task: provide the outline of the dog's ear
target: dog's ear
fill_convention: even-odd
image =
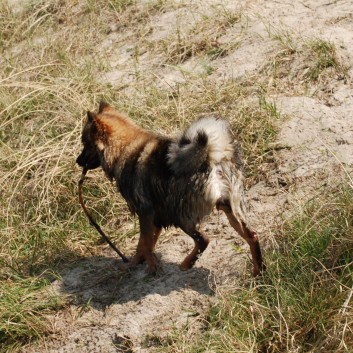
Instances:
[[[86,124],[85,128],[90,138],[96,145],[99,150],[103,150],[105,147],[107,139],[107,137],[111,131],[108,125],[106,125],[98,115],[92,112],[88,111],[87,114],[87,123],[89,124]]]
[[[87,111],[87,119],[88,127],[91,132],[91,133],[95,134],[98,132],[99,128],[99,122],[97,118],[97,114],[93,113],[94,112]]]
[[[87,111],[87,119],[89,120],[86,120],[90,123],[91,123],[95,120],[96,114],[93,113],[89,111]]]
[[[104,112],[106,110],[110,109],[110,105],[104,101],[101,101],[99,104],[99,108],[98,112],[99,114]]]

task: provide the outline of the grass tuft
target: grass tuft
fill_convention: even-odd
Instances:
[[[3,351],[17,350],[21,345],[38,338],[48,331],[45,315],[50,313],[54,310],[58,310],[61,306],[61,299],[52,293],[48,292],[46,289],[48,281],[44,279],[34,279],[8,278],[7,280],[1,279],[2,284],[0,291],[0,349]]]
[[[314,87],[314,94],[319,94],[320,98],[330,80],[341,80],[347,78],[347,68],[337,54],[335,46],[332,42],[319,38],[312,38],[304,39],[287,30],[274,30],[268,29],[269,37],[279,44],[279,49],[259,71],[264,76],[260,79],[268,93],[272,91],[279,92],[307,94],[308,89],[312,91]]]
[[[174,33],[165,38],[151,44],[154,49],[158,52],[163,52],[165,59],[165,63],[175,65],[183,63],[193,57],[206,56],[212,60],[227,55],[230,50],[234,50],[239,44],[241,35],[238,34],[226,42],[222,39],[233,26],[241,21],[241,14],[236,11],[232,11],[222,6],[223,7],[215,7],[211,15],[205,14],[200,14],[200,19],[190,28],[183,25],[178,25]]]
[[[313,57],[312,63],[309,68],[305,76],[312,81],[317,81],[322,73],[327,69],[331,69],[335,71],[342,72],[344,71],[342,66],[339,62],[334,44],[331,42],[320,39],[315,38],[307,43],[306,47],[309,52],[308,55]]]

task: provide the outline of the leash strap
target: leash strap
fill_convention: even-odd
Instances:
[[[78,183],[78,187],[79,201],[84,211],[84,212],[89,220],[90,224],[94,226],[99,233],[103,238],[109,245],[122,259],[125,263],[129,262],[129,259],[121,253],[119,249],[113,244],[100,227],[95,221],[92,217],[90,213],[88,211],[83,200],[82,190],[82,186],[85,179],[85,177],[87,173],[87,168],[83,168],[82,173],[80,179]]]

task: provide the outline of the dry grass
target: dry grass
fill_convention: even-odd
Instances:
[[[1,15],[4,20],[1,24],[6,30],[2,31],[1,44],[2,56],[0,78],[0,125],[1,129],[0,160],[1,203],[0,212],[1,263],[0,278],[2,290],[0,340],[1,350],[9,350],[40,336],[47,330],[45,315],[53,309],[58,310],[58,298],[44,290],[48,282],[56,278],[52,274],[69,261],[94,251],[97,236],[89,227],[78,207],[76,185],[79,173],[75,165],[75,158],[80,148],[79,138],[82,118],[86,109],[106,94],[106,98],[110,96],[108,89],[97,84],[93,77],[97,69],[97,58],[83,57],[96,40],[97,33],[89,31],[93,16],[84,5],[70,7],[63,2],[59,3],[53,2],[41,2],[18,15],[3,5]],[[100,193],[102,202],[97,204],[97,212],[122,209],[121,201],[112,197],[113,189],[107,184],[92,183],[87,200],[93,199],[92,193]],[[62,21],[76,21],[68,16],[69,11],[74,15],[82,14],[81,26],[86,26],[86,43],[69,32]],[[26,50],[26,55],[22,55],[22,50]]]
[[[99,80],[102,74],[110,70],[109,55],[97,45],[114,32],[120,33],[134,19],[131,35],[139,36],[141,28],[147,24],[150,18],[172,4],[162,1],[148,2],[144,5],[135,1],[77,2],[63,1],[36,2],[17,14],[3,4],[1,8],[1,25],[0,120],[0,161],[1,206],[0,211],[1,262],[0,280],[2,284],[3,302],[1,314],[0,341],[2,349],[9,349],[38,337],[46,332],[45,316],[52,310],[58,310],[57,297],[42,291],[60,272],[64,266],[81,257],[102,251],[102,247],[96,247],[98,238],[82,214],[77,201],[77,183],[80,171],[75,165],[75,159],[80,150],[80,133],[85,111],[96,109],[99,100],[105,99],[144,126],[166,133],[172,133],[185,126],[202,113],[214,113],[230,118],[235,133],[241,136],[250,175],[255,175],[260,164],[270,159],[269,146],[275,135],[274,122],[279,115],[263,102],[245,103],[245,90],[232,80],[217,82],[206,74],[185,74],[185,83],[170,91],[163,90],[157,84],[157,78],[143,72],[126,90],[115,90],[108,84]],[[132,222],[125,205],[112,187],[97,170],[85,185],[85,199],[94,207],[96,219],[111,230],[114,241],[124,243],[127,235],[125,221]],[[218,19],[203,16],[203,22],[195,22],[193,36],[207,38],[211,29],[215,27],[217,40],[239,19],[238,15],[217,8]],[[210,55],[209,51],[201,49],[189,55]],[[17,316],[18,324],[5,318]],[[24,298],[19,307],[16,303],[16,298]]]
[[[185,23],[185,19],[181,24],[177,22],[175,30],[167,37],[153,42],[148,45],[158,53],[163,53],[165,64],[177,65],[183,63],[189,59],[202,56],[207,56],[210,60],[227,55],[229,51],[233,50],[238,46],[241,39],[241,31],[233,34],[225,40],[228,31],[241,21],[241,12],[233,10],[229,10],[223,6],[215,6],[210,8],[208,13],[203,13],[193,12],[193,16],[199,19],[191,25]]]
[[[160,63],[151,68],[141,65],[127,86],[114,87],[101,78],[111,71],[112,56],[102,43],[107,39],[125,44],[126,38],[133,38],[141,47],[129,58],[131,65],[139,60],[139,50],[146,50],[149,57],[162,56],[162,63],[180,64],[189,59],[196,60],[226,55],[237,47],[242,35],[242,13],[222,7],[209,8],[209,12],[199,13],[187,28],[181,27],[163,39],[155,41],[150,39],[151,19],[169,9],[177,11],[183,8],[184,4],[161,0],[141,2],[132,0],[90,1],[35,1],[20,13],[15,13],[2,1],[0,7],[0,222],[0,323],[0,348],[5,351],[17,348],[47,333],[46,315],[60,308],[60,300],[45,289],[67,265],[81,257],[101,252],[103,247],[97,245],[97,236],[84,217],[77,202],[77,183],[80,173],[74,162],[80,150],[80,133],[85,111],[97,108],[99,100],[104,99],[145,127],[170,134],[185,126],[201,114],[212,113],[228,118],[243,147],[249,183],[261,179],[264,166],[273,162],[272,144],[276,135],[276,127],[281,118],[274,102],[266,96],[266,89],[258,87],[262,74],[252,81],[238,82],[232,79],[221,80],[214,77],[209,66],[202,73],[183,72],[183,82],[167,89],[161,88],[158,74]],[[274,336],[268,342],[290,342],[287,337],[282,341],[287,321],[283,321],[278,310],[272,314],[264,292],[268,291],[271,300],[276,300],[282,289],[270,281],[283,280],[276,271],[282,260],[274,254],[270,264],[270,274],[263,285],[244,287],[235,298],[233,292],[223,295],[217,312],[212,313],[206,342],[213,346],[215,351],[232,351],[234,336],[244,338],[237,343],[241,349],[250,349],[260,331],[259,326],[252,332],[249,323],[258,322],[266,332],[263,338],[269,338],[272,331]],[[100,171],[94,171],[85,185],[85,198],[89,205],[94,205],[96,219],[114,235],[113,240],[125,244],[128,235],[127,228],[135,230],[124,203]],[[318,56],[316,70],[306,78],[317,82],[326,70],[338,70],[338,66],[328,59],[335,54],[331,47],[317,44],[310,47]],[[192,349],[190,340],[179,335],[177,342],[174,338],[167,343],[177,351],[204,351],[205,345],[197,340]],[[283,55],[290,58],[298,53],[289,36],[278,39],[287,48]],[[288,75],[289,69],[281,77],[270,67],[266,73],[278,82]],[[234,327],[236,312],[241,319],[241,328]],[[337,321],[337,328],[330,326],[329,330],[342,330],[343,321]],[[325,276],[319,275],[315,284],[325,283]],[[346,287],[340,292],[343,300]],[[298,320],[293,324],[300,325],[302,321]],[[288,255],[287,247],[283,252]]]

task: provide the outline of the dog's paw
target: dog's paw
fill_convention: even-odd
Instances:
[[[180,263],[179,268],[181,271],[186,271],[190,269],[191,268],[182,264],[181,265]]]
[[[194,264],[195,260],[189,256],[188,257],[187,256],[179,266],[179,269],[182,271],[186,271],[192,268]]]
[[[266,266],[262,261],[261,264],[258,266],[254,266],[253,273],[253,277],[258,277],[263,275],[266,270]]]
[[[160,262],[157,256],[153,253],[152,252],[151,256],[148,256],[146,260],[148,267],[148,268],[147,272],[152,275],[156,275],[160,274],[162,270],[160,264]]]
[[[145,260],[144,256],[141,254],[136,253],[133,257],[128,264],[129,266],[129,267],[133,268],[137,266],[138,265],[142,264]]]

